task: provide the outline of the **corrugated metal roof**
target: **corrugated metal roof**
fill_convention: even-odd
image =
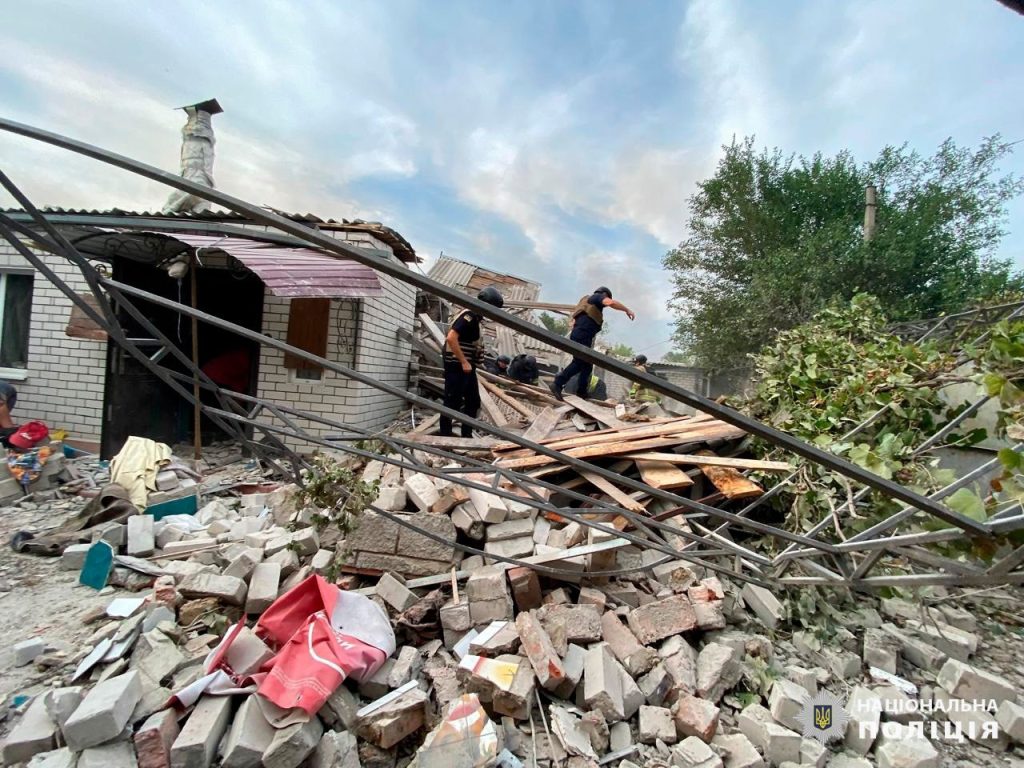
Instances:
[[[420,261],[410,243],[395,230],[379,222],[372,222],[359,219],[351,220],[324,219],[309,213],[304,214],[290,213],[267,207],[266,209],[291,220],[324,230],[355,232],[365,232],[374,236],[389,246],[397,258],[405,262],[416,262]],[[41,210],[45,214],[72,216],[95,216],[137,218],[165,218],[177,220],[188,220],[218,222],[228,222],[241,225],[251,221],[248,217],[230,211],[178,212],[173,213],[128,211],[116,208],[104,210],[90,209],[68,209],[56,207],[48,207]],[[4,209],[3,213],[24,213],[23,209]]]
[[[193,247],[223,251],[239,261],[258,276],[273,296],[287,297],[362,298],[382,296],[384,291],[374,270],[359,263],[309,249],[282,247],[246,239],[176,233],[163,233]]]

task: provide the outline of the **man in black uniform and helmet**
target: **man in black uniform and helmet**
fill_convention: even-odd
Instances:
[[[443,402],[446,407],[459,411],[472,418],[476,418],[480,407],[479,391],[476,370],[483,360],[483,346],[480,341],[482,317],[467,308],[456,315],[447,334],[443,351],[444,381],[445,385]],[[479,292],[477,299],[500,309],[504,302],[501,293],[492,285]],[[453,436],[453,419],[443,414],[440,418],[440,436]],[[472,437],[472,428],[464,422],[461,426],[462,437]]]
[[[631,321],[635,319],[635,314],[619,301],[613,299],[611,289],[601,285],[592,295],[582,297],[573,311],[570,320],[570,340],[592,348],[595,339],[603,324],[603,311],[606,306],[625,313]],[[577,392],[579,397],[586,399],[593,367],[590,363],[574,357],[570,364],[557,375],[550,389],[558,400],[563,400],[563,389],[573,377],[578,377]]]

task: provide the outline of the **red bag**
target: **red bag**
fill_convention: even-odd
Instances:
[[[317,575],[313,575],[276,600],[261,617],[254,631],[278,653],[253,677],[258,683],[258,693],[282,709],[300,708],[312,717],[347,677],[364,680],[374,674],[395,649],[394,635],[386,615],[369,599],[357,594],[343,592]]]
[[[30,450],[47,439],[49,435],[49,431],[46,425],[40,421],[30,421],[18,427],[7,439],[10,446],[20,450]]]

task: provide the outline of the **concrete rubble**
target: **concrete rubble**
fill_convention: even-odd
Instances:
[[[190,520],[134,515],[97,533],[115,549],[135,591],[110,586],[111,598],[134,596],[142,601],[116,617],[100,611],[67,618],[89,627],[90,643],[53,662],[49,639],[29,633],[11,649],[13,664],[45,671],[45,683],[12,711],[0,753],[5,765],[60,768],[106,765],[145,768],[393,768],[471,765],[450,739],[461,699],[470,698],[486,716],[488,765],[743,768],[810,766],[927,768],[946,764],[941,729],[957,726],[971,748],[1018,759],[1024,756],[1024,708],[1005,669],[992,671],[981,657],[986,647],[974,616],[951,605],[928,609],[895,598],[863,599],[825,634],[794,623],[774,592],[683,561],[662,562],[616,536],[494,494],[372,462],[359,469],[377,487],[376,505],[394,518],[366,510],[345,532],[321,525],[324,511],[303,506],[294,485],[242,493],[198,484],[201,501]],[[192,707],[171,707],[171,695],[204,676],[203,662],[241,618],[245,621],[226,658],[240,681],[259,674],[277,652],[252,627],[272,603],[312,573],[371,598],[389,617],[399,642],[395,653],[370,678],[343,682],[312,717],[289,720],[250,689],[230,695],[203,694]],[[811,700],[825,690],[842,700],[850,722],[826,746],[803,736]],[[90,544],[69,544],[53,565],[61,574],[82,568]],[[910,706],[920,700],[939,703],[949,712],[925,717]],[[960,711],[953,703],[987,701],[984,711]],[[589,577],[592,570],[623,570],[615,577]],[[475,546],[482,554],[464,555],[454,544]]]

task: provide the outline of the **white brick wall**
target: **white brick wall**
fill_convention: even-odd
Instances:
[[[381,273],[379,277],[385,296],[356,300],[332,300],[327,357],[398,388],[407,389],[412,346],[398,338],[398,328],[411,330],[415,308],[415,288]],[[259,397],[277,402],[355,427],[376,430],[389,424],[405,408],[403,400],[326,370],[320,382],[304,382],[296,380],[292,371],[283,367],[283,352],[264,347],[260,359]],[[267,295],[264,304],[264,332],[284,342],[287,338],[288,301]],[[390,248],[372,236],[362,233],[324,232],[357,245],[390,253]],[[304,420],[297,423],[314,434],[321,436],[339,432],[334,428]],[[291,440],[284,441],[293,447],[308,451],[312,446]]]
[[[27,379],[14,382],[20,393],[15,415],[19,420],[42,419],[53,428],[63,428],[79,439],[100,440],[107,346],[104,342],[75,339],[64,334],[72,304],[44,276],[35,275]],[[407,388],[411,346],[397,337],[398,328],[412,329],[416,294],[414,287],[380,274],[384,297],[332,301],[327,357],[402,389]],[[282,353],[264,346],[261,351],[258,393],[260,397],[325,416],[356,427],[376,429],[389,424],[405,407],[402,400],[325,370],[321,382],[299,382],[284,365]],[[264,301],[263,333],[286,341],[289,301],[266,294]],[[52,255],[42,254],[44,260],[78,293],[88,289],[76,268]],[[366,233],[324,232],[357,245],[391,253],[390,247]],[[29,267],[23,257],[4,243],[0,247],[0,269]],[[302,426],[321,436],[337,430],[306,422]],[[312,446],[286,441],[305,451]]]
[[[36,273],[33,283],[32,310],[26,378],[22,381],[13,381],[19,393],[14,415],[17,422],[37,419],[45,421],[51,429],[65,429],[76,438],[99,441],[101,431],[106,342],[69,338],[65,333],[72,306],[70,300],[42,275]],[[78,269],[64,260],[50,254],[39,254],[44,262],[77,292],[86,292],[88,288]],[[22,270],[31,266],[22,256],[5,242],[0,245],[0,269],[11,268]]]

